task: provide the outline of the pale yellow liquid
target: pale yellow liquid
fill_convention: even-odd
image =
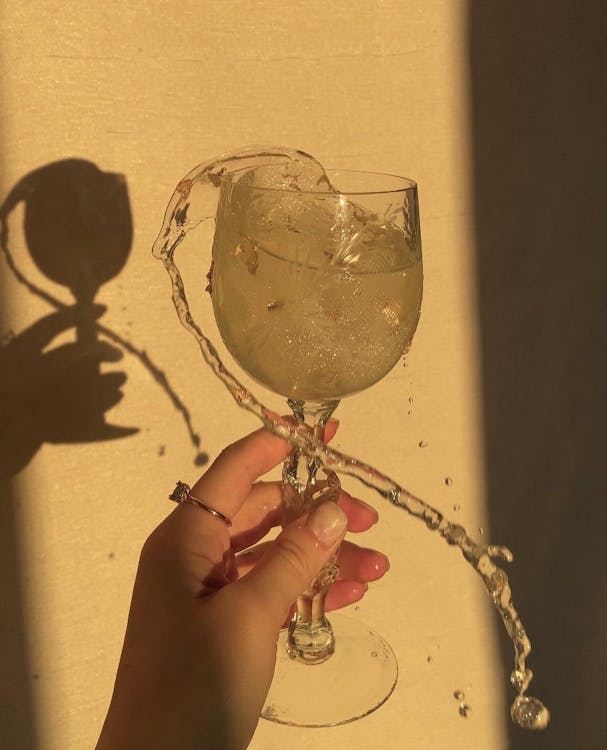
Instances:
[[[393,231],[388,235],[379,233],[377,240],[385,245],[368,251],[378,252],[381,263],[366,263],[367,267],[388,266],[389,270],[359,271],[357,263],[339,267],[326,262],[315,267],[283,259],[294,254],[287,249],[276,255],[229,227],[217,225],[213,255],[212,294],[215,315],[224,343],[241,367],[255,379],[272,390],[293,399],[317,401],[340,398],[368,387],[383,377],[397,362],[409,345],[418,321],[422,294],[422,269],[420,255],[413,252],[402,232]]]

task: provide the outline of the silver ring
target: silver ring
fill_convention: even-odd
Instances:
[[[188,503],[196,506],[213,516],[224,522],[229,528],[232,524],[231,520],[221,513],[200,500],[192,496],[190,492],[191,490],[190,486],[183,482],[178,481],[174,490],[169,496],[170,500],[179,504],[184,503]]]

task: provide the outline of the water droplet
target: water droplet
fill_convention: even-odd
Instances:
[[[199,452],[196,456],[194,460],[194,462],[196,466],[203,466],[207,464],[209,460],[209,457],[207,453],[203,452]]]
[[[479,535],[483,536],[484,535],[484,531],[483,527],[479,527],[478,530]]]
[[[428,443],[424,440],[420,440],[418,444],[418,445],[420,448],[424,448],[428,446]]]
[[[524,671],[514,669],[510,676],[510,681],[512,685],[519,694],[523,693],[529,685],[533,676],[531,670],[527,669]]]
[[[514,723],[523,729],[542,730],[546,728],[550,719],[550,712],[539,699],[529,696],[519,695],[515,699],[511,707],[511,716]]]
[[[261,714],[264,718],[272,720],[278,716],[278,712],[274,704],[268,704],[263,710]]]
[[[453,692],[453,696],[456,700],[461,701],[463,701],[465,697],[464,691],[460,690],[456,690]]]
[[[452,477],[448,476],[444,478],[444,484],[449,487],[451,487],[453,483]]]
[[[427,658],[427,663],[429,663],[429,664],[433,662],[433,657],[430,655],[428,655]]]
[[[444,537],[448,544],[453,545],[461,545],[464,541],[466,537],[465,530],[462,526],[455,524],[450,524],[448,529],[445,530]]]
[[[459,715],[464,718],[468,718],[471,708],[470,706],[464,703],[460,703],[459,708],[458,706]]]
[[[113,552],[109,552],[107,556],[109,560],[110,559],[114,559],[115,555],[115,553]]]
[[[457,512],[461,510],[461,505],[457,503],[453,505],[453,509],[456,513]]]
[[[492,573],[490,577],[490,581],[491,593],[496,594],[501,593],[505,586],[507,582],[507,578],[505,572],[498,568]]]
[[[414,400],[412,396],[411,395],[408,399],[409,404],[413,404],[414,402]]]
[[[372,650],[371,655],[373,658],[377,658],[378,657],[378,653],[377,651],[373,651]]]

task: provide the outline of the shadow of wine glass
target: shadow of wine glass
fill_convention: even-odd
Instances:
[[[182,418],[195,451],[194,463],[200,467],[208,461],[207,455],[199,450],[200,436],[193,430],[189,411],[148,354],[101,322],[105,307],[94,302],[101,286],[121,273],[131,251],[133,227],[126,181],[122,175],[104,172],[88,160],[70,159],[48,164],[26,175],[16,184],[0,206],[0,252],[5,262],[1,265],[26,292],[46,302],[50,312],[21,331],[2,336],[6,328],[0,330],[0,588],[4,594],[0,617],[0,723],[4,731],[22,747],[34,750],[40,745],[31,682],[38,678],[27,650],[27,622],[25,614],[19,531],[20,498],[10,477],[24,469],[43,443],[72,443],[112,440],[138,433],[137,427],[108,424],[106,414],[122,397],[121,389],[128,379],[123,371],[101,372],[101,364],[119,362],[126,352],[137,360],[149,373]],[[41,275],[67,288],[73,297],[73,305],[61,300],[22,273],[20,260],[9,249],[9,219],[19,204],[23,204],[23,233],[27,250]]]
[[[1,208],[2,245],[9,267],[21,283],[53,305],[57,310],[10,339],[0,349],[0,367],[3,374],[0,390],[3,429],[0,456],[0,471],[10,476],[24,467],[44,442],[61,443],[101,441],[124,437],[136,433],[139,428],[110,425],[105,420],[105,413],[122,398],[121,387],[127,379],[123,372],[101,373],[101,363],[118,361],[123,355],[121,350],[98,338],[98,319],[105,309],[93,303],[99,288],[122,270],[130,253],[133,231],[126,181],[122,175],[104,172],[90,161],[70,159],[52,163],[30,173],[13,188]],[[24,205],[23,229],[28,251],[37,267],[47,278],[68,288],[74,299],[74,305],[66,305],[32,284],[21,274],[8,250],[8,215],[22,201]],[[76,341],[48,349],[57,335],[74,328]]]

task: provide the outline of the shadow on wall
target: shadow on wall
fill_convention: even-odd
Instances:
[[[135,357],[148,371],[180,414],[196,452],[194,463],[200,467],[208,461],[207,454],[199,451],[200,437],[193,429],[189,411],[171,387],[165,375],[142,350],[104,325],[100,320],[106,308],[94,303],[99,287],[119,274],[129,256],[132,239],[132,222],[126,182],[122,175],[100,171],[96,165],[85,160],[69,159],[47,165],[27,175],[15,186],[0,208],[1,236],[0,246],[6,261],[6,267],[25,289],[44,300],[55,310],[17,335],[6,337],[0,346],[0,407],[0,475],[11,476],[23,469],[43,443],[71,443],[111,440],[137,433],[137,428],[107,424],[104,414],[122,398],[120,389],[127,379],[123,372],[100,373],[100,363],[119,361],[125,352]],[[10,249],[8,221],[10,214],[20,202],[25,206],[23,229],[28,250],[39,271],[54,282],[68,288],[76,302],[68,306],[24,276]],[[75,333],[75,342],[48,348],[56,337],[72,329]]]
[[[542,698],[552,711],[551,725],[544,734],[533,735],[511,728],[510,745],[517,750],[603,748],[607,732],[605,677],[607,673],[607,576],[604,555],[607,537],[606,429],[607,383],[605,328],[607,321],[607,197],[605,188],[607,115],[605,93],[607,6],[602,0],[580,4],[551,0],[529,3],[517,0],[506,3],[470,3],[469,17],[476,224],[488,485],[493,540],[510,545],[516,556],[510,577],[516,602],[534,646],[529,663],[536,675],[529,692]],[[504,669],[511,670],[512,654],[504,649]]]
[[[120,386],[127,380],[123,372],[100,374],[100,363],[120,360],[122,350],[98,339],[98,320],[105,309],[93,303],[99,287],[121,271],[129,255],[132,239],[132,223],[126,184],[122,176],[102,172],[91,162],[76,159],[57,162],[38,169],[20,180],[0,207],[1,243],[6,269],[30,292],[43,298],[55,310],[16,335],[3,335],[0,347],[0,577],[3,600],[0,617],[1,664],[0,691],[0,746],[34,750],[38,745],[31,687],[37,678],[28,660],[23,602],[23,577],[19,549],[19,501],[10,478],[25,467],[44,442],[66,443],[114,439],[135,433],[137,428],[108,425],[103,414],[121,399]],[[70,289],[76,304],[66,305],[29,281],[21,273],[9,249],[8,218],[14,208],[22,201],[25,209],[23,229],[28,250],[39,271],[49,279]],[[73,328],[76,341],[49,348],[55,338]]]
[[[127,380],[124,372],[100,372],[101,363],[118,362],[125,352],[135,357],[149,372],[181,416],[195,451],[194,463],[202,467],[209,458],[199,450],[200,438],[191,425],[190,413],[171,387],[164,373],[156,367],[146,353],[101,323],[105,308],[94,301],[100,286],[119,275],[130,254],[133,231],[127,187],[124,176],[101,171],[95,164],[78,158],[51,163],[28,174],[15,185],[0,207],[0,247],[4,262],[0,268],[26,292],[44,300],[53,311],[18,333],[7,334],[6,321],[0,320],[0,391],[0,589],[4,597],[0,613],[0,747],[37,748],[34,710],[30,687],[37,678],[28,662],[23,604],[23,584],[19,550],[19,500],[11,478],[26,467],[43,443],[77,443],[118,439],[137,433],[138,427],[108,424],[105,414],[122,398],[121,387]],[[21,202],[24,207],[23,233],[27,250],[42,276],[69,289],[75,304],[66,304],[26,277],[21,269],[23,258],[14,258],[9,235],[9,217]],[[54,341],[65,333],[70,340],[67,344]]]
[[[98,338],[97,321],[105,309],[93,303],[99,287],[117,275],[125,264],[131,249],[132,225],[126,182],[122,176],[103,172],[90,162],[72,159],[50,164],[29,174],[15,186],[1,208],[2,247],[10,269],[25,286],[55,307],[55,311],[4,343],[0,351],[2,422],[0,438],[0,473],[11,475],[22,469],[44,442],[60,443],[83,442],[120,438],[135,433],[137,429],[106,424],[104,414],[121,399],[120,387],[127,379],[123,372],[100,373],[100,363],[117,361],[123,355],[119,349]],[[75,301],[73,307],[63,304],[25,278],[18,269],[9,250],[7,217],[19,202],[24,202],[24,233],[28,250],[37,267],[48,279],[69,289]],[[75,329],[75,342],[46,349],[55,338],[69,329]]]

